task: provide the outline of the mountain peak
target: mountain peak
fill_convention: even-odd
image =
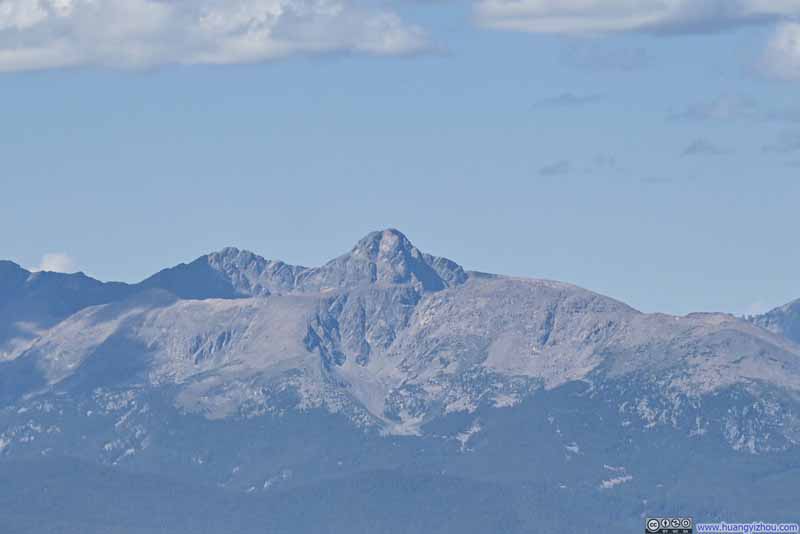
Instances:
[[[380,261],[387,261],[400,260],[409,257],[417,258],[422,256],[421,252],[412,244],[404,234],[395,229],[388,229],[384,230],[372,232],[360,240],[351,251],[350,256],[359,257],[375,262]]]
[[[13,285],[18,285],[24,282],[24,281],[31,273],[14,262],[5,260],[0,260],[0,288]]]
[[[386,228],[388,229],[374,231],[370,232],[355,245],[354,249],[371,248],[379,245],[384,242],[388,245],[393,246],[397,246],[409,248],[413,248],[413,245],[403,233],[396,229],[392,228]]]
[[[191,262],[163,270],[140,283],[138,287],[165,289],[184,299],[233,298],[264,296],[276,294],[316,292],[335,288],[345,289],[368,284],[397,285],[411,285],[423,291],[435,291],[464,283],[468,277],[462,267],[451,260],[421,252],[403,233],[393,227],[371,232],[358,241],[349,252],[316,268],[291,265],[279,260],[270,260],[247,250],[230,246],[202,256]]]
[[[218,251],[207,254],[195,261],[208,264],[219,269],[229,266],[236,266],[240,268],[255,264],[262,265],[268,264],[272,262],[250,251],[233,247],[226,247]]]
[[[322,267],[310,270],[303,275],[302,284],[305,289],[344,288],[367,284],[396,285],[412,285],[423,291],[435,291],[464,282],[467,276],[461,267],[452,261],[423,253],[399,230],[392,228],[371,232],[363,238],[346,254],[330,261]]]
[[[12,261],[8,260],[0,260],[0,273],[7,271],[15,271],[26,270],[18,264]]]
[[[17,295],[21,290],[31,273],[12,261],[0,261],[0,310],[6,302],[12,299],[12,296]]]
[[[227,246],[219,251],[210,253],[200,257],[188,264],[181,264],[158,273],[139,284],[145,288],[156,288],[165,289],[184,299],[222,298],[226,299],[259,296],[292,291],[295,287],[297,276],[307,268],[289,265],[279,261],[268,260],[250,251]]]
[[[784,336],[796,343],[800,343],[800,298],[785,305],[781,306],[762,315],[750,318],[751,322],[774,333]]]
[[[228,246],[218,251],[209,253],[207,256],[227,256],[227,257],[240,255],[243,252],[247,254],[254,254],[249,251],[240,249],[232,246]]]

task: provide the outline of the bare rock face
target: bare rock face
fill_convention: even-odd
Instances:
[[[204,256],[188,264],[183,264],[160,272],[141,283],[140,287],[165,289],[187,299],[222,298],[238,298],[293,293],[315,293],[346,290],[372,285],[376,286],[409,285],[421,292],[435,291],[464,283],[468,276],[461,267],[452,261],[421,253],[400,231],[391,229],[370,234],[358,242],[350,252],[318,268],[307,268],[266,259],[248,251],[230,248]]]
[[[765,314],[751,318],[752,322],[760,327],[785,337],[800,345],[800,299],[775,309]]]
[[[311,291],[351,289],[367,284],[380,286],[395,285],[409,285],[421,292],[439,291],[445,288],[463,283],[467,277],[462,268],[453,262],[421,253],[403,234],[396,230],[391,229],[371,233],[357,243],[349,253],[333,260],[322,267],[304,272],[300,278],[300,287],[306,291]]]
[[[297,277],[307,269],[277,261],[267,260],[251,252],[230,247],[204,256],[188,264],[183,264],[162,271],[140,283],[137,287],[149,289],[157,288],[167,290],[184,299],[197,299],[218,298],[227,299],[253,297],[294,291]]]
[[[657,498],[643,496],[658,486],[671,496],[678,484],[696,484],[721,471],[687,465],[687,458],[702,458],[706,465],[747,465],[742,472],[732,470],[720,487],[782,472],[777,466],[800,465],[800,356],[796,302],[750,321],[723,314],[694,314],[683,317],[643,313],[613,299],[565,283],[468,272],[452,261],[420,252],[401,232],[392,229],[368,234],[347,253],[317,268],[296,267],[231,247],[164,271],[136,285],[104,284],[81,275],[32,274],[10,263],[0,263],[0,343],[17,343],[14,355],[0,362],[0,461],[30,460],[52,455],[234,491],[264,494],[308,488],[310,484],[386,469],[433,477],[419,487],[441,496],[442,474],[497,484],[520,502],[535,502],[552,510],[551,525],[581,533],[582,512],[560,510],[561,495],[595,514],[607,514],[608,502],[625,502],[627,512],[607,519],[628,530]],[[534,507],[509,524],[509,532],[531,532],[532,521],[551,516]],[[779,483],[772,500],[752,509],[758,520],[781,512]],[[710,505],[714,514],[741,508],[736,496]],[[36,326],[21,334],[20,318]],[[544,485],[532,495],[531,480]]]
[[[230,282],[236,293],[242,296],[261,296],[277,293],[289,292],[295,289],[298,276],[308,269],[302,267],[289,265],[281,261],[267,260],[251,252],[232,248],[227,248],[219,252],[207,255],[208,265]]]

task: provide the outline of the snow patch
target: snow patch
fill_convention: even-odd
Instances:
[[[602,481],[600,485],[600,489],[611,489],[617,486],[628,482],[633,480],[633,476],[629,475],[613,478]]]
[[[482,430],[482,426],[478,420],[475,420],[472,424],[467,430],[456,435],[456,439],[460,444],[460,449],[461,453],[471,451],[472,449],[468,447],[468,443],[472,436],[478,433]]]

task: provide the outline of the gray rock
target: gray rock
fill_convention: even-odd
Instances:
[[[157,476],[195,488],[218,487],[248,500],[255,494],[295,519],[274,525],[278,531],[301,531],[316,518],[335,532],[401,531],[408,517],[384,505],[392,500],[420,511],[413,524],[426,531],[467,532],[470,525],[502,524],[505,532],[531,532],[542,527],[589,533],[599,521],[624,531],[639,528],[642,514],[701,513],[709,519],[785,518],[795,508],[783,496],[799,479],[800,451],[800,348],[794,336],[795,304],[749,321],[724,314],[646,315],[616,300],[564,283],[467,272],[454,262],[422,253],[395,229],[371,233],[346,254],[318,268],[295,267],[230,248],[159,273],[137,285],[106,285],[79,275],[47,277],[47,284],[14,265],[0,264],[0,307],[22,311],[38,325],[20,351],[0,364],[0,462],[35,464],[51,456],[69,457],[118,474],[135,488]],[[325,511],[325,501],[344,507],[349,498],[365,499],[360,487],[371,487],[381,520],[352,511],[362,522],[339,521]],[[440,500],[481,510],[450,523],[435,509],[420,504]],[[241,532],[258,528],[258,503],[242,513]],[[758,487],[763,499],[725,491],[732,487]],[[192,490],[196,502],[219,502],[219,495]],[[126,516],[118,516],[121,532],[138,532]],[[56,532],[67,519],[53,515],[48,528]],[[74,485],[93,484],[74,474]],[[72,295],[63,307],[58,295]],[[685,486],[688,497],[675,498]]]
[[[753,323],[770,331],[786,337],[796,343],[800,344],[800,298],[790,303],[775,309],[765,314],[749,318]]]

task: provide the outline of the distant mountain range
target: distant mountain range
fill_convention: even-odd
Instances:
[[[643,517],[682,514],[705,520],[798,520],[797,491],[800,473],[800,300],[751,319],[703,312],[682,317],[642,313],[619,301],[561,282],[517,278],[467,271],[453,261],[420,252],[399,230],[384,230],[367,235],[345,254],[317,268],[294,266],[231,247],[162,271],[138,284],[104,283],[80,274],[32,273],[11,262],[0,262],[0,517],[0,532],[104,534],[254,532],[401,533],[566,532],[627,532],[643,529]]]

